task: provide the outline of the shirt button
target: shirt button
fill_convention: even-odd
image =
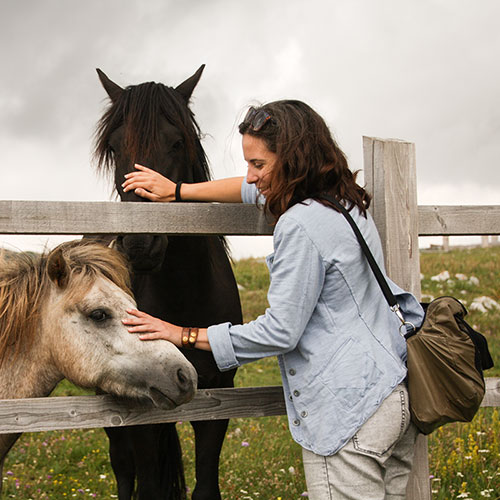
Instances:
[[[294,390],[293,393],[294,396],[297,397],[301,394],[300,393],[298,390]]]
[[[300,421],[298,419],[294,419],[293,421],[293,425],[295,426],[299,426],[300,425]]]
[[[304,418],[308,416],[308,412],[304,410],[305,411],[302,411],[300,415]]]
[[[289,374],[292,376],[294,376],[296,373],[295,368],[294,370],[293,368],[289,370]]]

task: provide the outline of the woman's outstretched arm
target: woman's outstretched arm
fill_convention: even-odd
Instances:
[[[137,195],[156,202],[168,202],[175,201],[176,184],[159,173],[142,165],[136,164],[135,167],[137,170],[125,175],[125,180],[122,186],[125,192],[133,190]],[[211,202],[242,203],[241,188],[244,177],[233,177],[217,180],[209,181],[198,183],[182,183],[179,193],[182,201],[198,201]]]

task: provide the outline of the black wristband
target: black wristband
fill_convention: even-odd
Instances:
[[[178,181],[180,182],[177,182],[175,192],[175,200],[176,202],[180,202],[182,201],[180,193],[180,189],[182,184],[182,181]]]

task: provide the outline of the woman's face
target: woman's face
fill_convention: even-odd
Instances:
[[[277,155],[269,150],[263,140],[254,136],[245,133],[242,138],[242,142],[244,158],[247,163],[247,182],[251,184],[255,184],[261,193],[265,196],[270,187],[269,182],[269,175],[277,160]]]

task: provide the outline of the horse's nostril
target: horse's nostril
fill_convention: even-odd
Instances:
[[[184,372],[183,368],[179,368],[177,371],[177,378],[178,384],[181,389],[186,391],[191,389],[192,385],[189,377],[185,371]]]
[[[187,377],[183,372],[182,368],[179,368],[177,372],[178,379],[181,384],[185,384],[187,381]]]

